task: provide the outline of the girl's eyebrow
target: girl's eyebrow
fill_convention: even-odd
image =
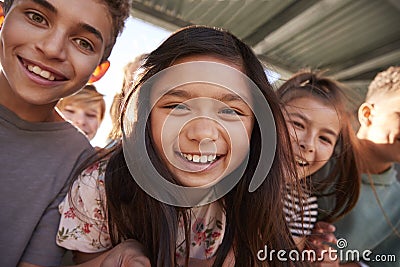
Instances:
[[[312,122],[307,118],[307,117],[300,113],[294,112],[290,112],[292,113],[288,113],[289,117],[293,117],[291,116],[297,117],[303,120],[308,123]],[[320,130],[325,133],[331,135],[337,138],[338,137],[338,133],[328,128],[325,127]]]
[[[225,93],[220,95],[214,98],[218,100],[218,101],[225,102],[231,102],[236,101],[245,102],[239,95],[232,93]],[[196,96],[185,90],[177,89],[172,89],[165,93],[164,96],[175,96],[185,98],[195,98]]]
[[[90,25],[85,23],[79,23],[79,27],[93,34],[102,42],[103,42],[103,38],[101,34],[97,29]],[[58,12],[56,8],[50,3],[46,0],[30,0],[32,1],[46,9],[51,12],[57,15]]]

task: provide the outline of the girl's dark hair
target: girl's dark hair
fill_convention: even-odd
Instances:
[[[214,266],[221,266],[231,248],[235,251],[235,266],[282,266],[282,262],[275,258],[267,262],[257,260],[257,252],[266,246],[270,249],[281,250],[296,249],[285,221],[282,202],[286,179],[295,180],[294,163],[289,136],[277,97],[267,79],[262,65],[248,46],[227,31],[203,26],[190,26],[175,32],[155,50],[148,55],[143,66],[144,70],[143,75],[131,92],[129,92],[125,104],[132,96],[136,99],[134,108],[137,119],[133,126],[133,141],[137,135],[134,130],[145,129],[145,142],[149,156],[158,172],[168,180],[174,180],[153,148],[151,134],[151,125],[145,116],[149,111],[144,109],[148,107],[150,92],[141,86],[154,75],[172,65],[177,59],[194,55],[207,55],[214,56],[241,67],[245,74],[255,83],[265,99],[269,104],[275,120],[277,143],[273,164],[265,180],[255,192],[249,194],[248,189],[257,165],[264,162],[259,162],[262,138],[259,124],[256,120],[251,136],[249,158],[244,174],[236,186],[219,201],[226,214],[226,224],[224,238],[216,253]],[[147,250],[152,266],[177,266],[175,253],[179,218],[183,218],[186,232],[186,251],[190,251],[189,222],[188,209],[172,206],[159,202],[144,192],[131,176],[125,160],[122,147],[118,146],[114,150],[107,166],[105,183],[109,216],[109,227],[113,245],[117,244],[126,239],[131,238],[138,240]],[[143,157],[143,151],[134,151],[136,159],[140,162]],[[296,262],[290,266],[303,266],[302,262]],[[122,116],[126,116],[127,104],[122,111]],[[188,255],[186,255],[186,266],[188,263]]]
[[[334,209],[327,211],[321,210],[322,219],[329,222],[334,222],[350,211],[355,205],[358,199],[361,181],[359,169],[360,164],[357,155],[358,151],[356,139],[351,119],[354,117],[349,109],[350,103],[344,92],[344,85],[335,80],[323,75],[323,72],[307,70],[302,70],[295,74],[280,87],[277,91],[278,96],[282,102],[283,108],[292,100],[297,98],[304,97],[317,98],[334,107],[339,118],[340,126],[340,132],[335,146],[334,151],[329,163],[310,177],[313,186],[313,190],[316,195],[320,197],[333,195],[335,199]],[[327,173],[326,167],[330,167]]]

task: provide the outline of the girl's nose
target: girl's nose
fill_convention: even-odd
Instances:
[[[187,132],[186,134],[188,139],[191,140],[199,142],[211,141],[215,141],[218,139],[219,135],[219,127],[218,123],[211,119],[205,118],[198,118],[188,123],[187,128]]]
[[[301,149],[301,151],[310,153],[315,151],[315,147],[314,143],[313,143],[311,138],[307,139],[302,138],[304,139],[300,140],[299,141],[299,145]]]

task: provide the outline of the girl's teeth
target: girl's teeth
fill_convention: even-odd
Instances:
[[[202,163],[206,163],[208,160],[208,156],[201,156],[200,159],[201,164]]]
[[[182,154],[182,156],[186,158],[189,162],[190,161],[197,163],[205,163],[214,161],[216,159],[216,155],[201,155],[203,156],[198,155],[186,154]]]
[[[197,162],[196,163],[200,162],[200,156],[197,155],[193,155],[193,159],[192,157],[193,162]]]

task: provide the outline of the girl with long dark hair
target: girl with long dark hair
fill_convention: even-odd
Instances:
[[[100,252],[129,239],[135,239],[143,245],[153,266],[242,266],[303,266],[302,262],[282,262],[273,253],[261,259],[259,251],[266,249],[278,251],[296,249],[284,217],[283,202],[286,180],[297,181],[289,136],[279,102],[266,76],[262,65],[248,46],[227,31],[203,26],[191,26],[175,32],[145,59],[142,76],[127,97],[122,114],[123,137],[121,144],[106,152],[102,151],[100,162],[97,157],[85,167],[90,166],[78,177],[62,207],[62,218],[57,243],[70,249],[88,253]]]

